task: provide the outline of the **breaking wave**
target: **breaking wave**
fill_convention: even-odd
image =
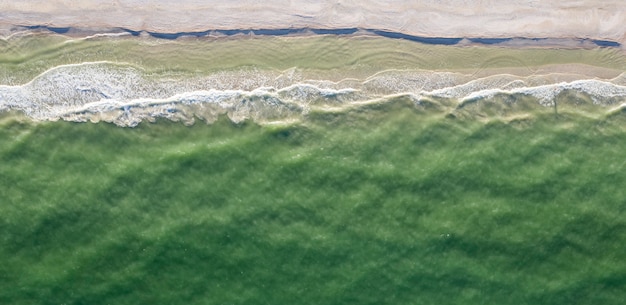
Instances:
[[[582,79],[581,75],[567,74],[536,75],[525,77],[507,74],[500,74],[477,78],[462,73],[423,71],[383,71],[363,80],[350,79],[337,82],[324,80],[306,79],[295,69],[284,71],[261,71],[253,69],[216,73],[212,75],[181,78],[170,75],[152,75],[133,65],[107,62],[94,62],[55,67],[43,73],[28,83],[17,86],[0,86],[0,111],[17,110],[37,120],[106,121],[122,126],[135,126],[144,120],[153,121],[159,117],[192,124],[196,118],[211,123],[221,115],[227,115],[234,123],[250,119],[260,123],[296,119],[305,116],[313,109],[340,109],[375,102],[383,102],[399,95],[410,95],[418,105],[421,100],[453,100],[451,112],[471,102],[492,99],[499,96],[522,96],[531,98],[539,105],[552,107],[559,95],[569,92],[574,92],[589,100],[591,104],[603,107],[623,104],[626,100],[626,78],[625,73],[613,79]]]

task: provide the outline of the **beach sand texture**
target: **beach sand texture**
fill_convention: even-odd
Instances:
[[[0,4],[0,25],[46,25],[54,27],[84,27],[101,28],[120,27],[137,31],[141,30],[171,33],[212,29],[281,28],[367,28],[393,31],[414,35],[437,37],[482,37],[579,38],[602,39],[626,43],[626,10],[623,0],[608,0],[600,2],[591,0],[563,1],[516,0],[508,1],[480,0],[453,1],[449,0],[405,1],[346,0],[324,1],[297,0],[285,1],[263,1],[249,0],[239,1],[219,0],[209,1],[187,0],[176,1],[175,6],[169,1],[118,0],[114,1],[40,1],[18,1],[2,0]]]

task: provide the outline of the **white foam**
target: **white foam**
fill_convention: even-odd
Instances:
[[[474,81],[469,83],[458,86],[436,90],[431,92],[422,92],[425,94],[437,97],[453,97],[459,99],[460,103],[472,100],[491,98],[497,94],[522,94],[532,96],[539,100],[542,105],[549,106],[553,105],[554,99],[564,90],[573,90],[588,94],[596,104],[603,105],[608,98],[626,98],[626,86],[617,85],[610,82],[591,79],[592,80],[580,80],[569,82],[562,82],[551,84],[525,87],[523,80],[515,80],[515,86],[507,90],[491,85],[487,86],[483,85],[477,85]]]
[[[555,99],[563,90],[572,90],[589,95],[596,104],[605,106],[626,99],[626,86],[615,83],[611,80],[587,79],[529,86],[527,78],[507,74],[497,75],[476,79],[458,73],[418,71],[385,71],[372,76],[353,87],[322,80],[302,82],[302,77],[290,77],[299,73],[293,69],[276,73],[251,69],[217,73],[203,77],[180,79],[164,76],[152,75],[148,78],[144,76],[146,72],[132,65],[107,62],[90,62],[79,64],[65,65],[49,69],[26,84],[15,86],[0,85],[0,110],[16,109],[37,120],[53,120],[62,119],[78,121],[105,120],[124,126],[133,126],[144,120],[152,120],[161,117],[188,122],[197,117],[211,121],[221,114],[227,114],[234,122],[250,119],[260,122],[289,120],[309,113],[309,107],[338,109],[367,104],[403,95],[407,95],[418,101],[423,97],[455,99],[461,104],[468,101],[491,98],[499,94],[521,94],[535,97],[541,105],[552,106]]]

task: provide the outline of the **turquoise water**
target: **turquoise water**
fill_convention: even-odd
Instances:
[[[626,297],[626,134],[623,111],[597,119],[566,112],[555,115],[550,108],[513,120],[462,118],[420,108],[400,99],[340,113],[312,111],[297,123],[261,126],[249,121],[234,124],[224,116],[210,126],[197,121],[192,127],[164,120],[124,129],[108,123],[34,122],[5,113],[0,130],[0,298],[2,304],[600,304],[621,304]]]

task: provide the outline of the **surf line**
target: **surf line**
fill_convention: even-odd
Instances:
[[[591,45],[599,47],[619,48],[623,45],[617,41],[585,38],[558,38],[544,37],[540,38],[526,37],[499,38],[479,37],[431,37],[414,35],[386,30],[362,28],[338,28],[334,29],[314,28],[306,28],[250,29],[211,29],[203,31],[166,33],[164,32],[138,31],[125,28],[115,28],[116,31],[126,32],[134,36],[139,36],[144,33],[156,38],[162,39],[173,40],[183,37],[202,37],[214,35],[224,36],[245,35],[270,36],[278,36],[312,34],[321,35],[344,35],[367,34],[434,45],[455,45],[469,41],[470,43],[482,45],[495,45],[504,44],[508,42],[519,42],[520,44],[542,46],[567,43],[574,45]],[[33,30],[39,29],[46,30],[59,34],[65,34],[87,32],[94,33],[91,30],[71,27],[54,27],[42,25],[37,25],[33,26],[18,26],[26,29]]]

